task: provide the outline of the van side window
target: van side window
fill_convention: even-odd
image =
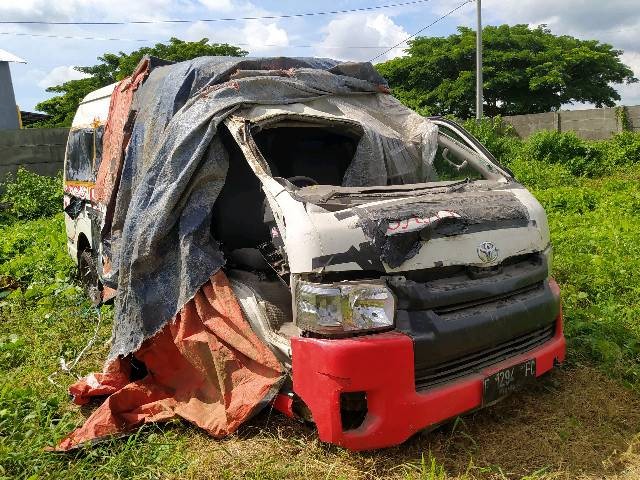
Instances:
[[[94,128],[81,128],[70,131],[67,147],[67,156],[65,170],[65,176],[66,180],[77,181],[95,181],[94,168]]]
[[[482,180],[485,176],[462,158],[458,158],[450,151],[439,144],[433,164],[437,177],[431,180],[446,181],[457,181],[466,179],[475,180]],[[439,134],[448,136],[464,145],[466,144],[465,140],[459,136],[456,132],[446,126],[439,126]]]

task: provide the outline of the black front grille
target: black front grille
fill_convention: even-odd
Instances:
[[[452,304],[434,309],[434,312],[439,315],[445,315],[477,307],[482,307],[489,304],[493,304],[500,301],[509,299],[516,296],[529,294],[537,292],[544,288],[543,282],[537,282],[537,283],[513,290],[500,294],[491,295],[475,300]]]
[[[445,363],[432,367],[416,370],[415,375],[416,390],[422,390],[472,374],[484,368],[533,349],[548,341],[554,336],[555,323],[545,327],[515,338],[491,348],[485,349]]]

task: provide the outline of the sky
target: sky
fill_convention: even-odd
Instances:
[[[37,103],[52,96],[45,88],[83,76],[72,67],[96,64],[98,56],[105,52],[128,52],[176,37],[187,40],[198,40],[205,37],[214,42],[235,44],[256,55],[319,56],[348,60],[369,60],[405,39],[461,4],[465,0],[424,0],[408,5],[358,12],[273,19],[204,22],[196,20],[294,14],[332,10],[348,10],[402,3],[412,0],[342,0],[321,2],[304,0],[54,0],[0,0],[0,21],[124,21],[182,19],[195,22],[177,24],[157,23],[141,25],[34,25],[0,24],[0,47],[26,60],[28,64],[11,64],[16,101],[22,110],[33,110]],[[566,34],[585,39],[597,39],[624,51],[622,59],[640,79],[640,9],[637,0],[488,0],[482,0],[483,24],[490,25],[525,23],[534,26],[545,23],[554,34]],[[455,32],[457,25],[475,26],[475,5],[473,1],[422,32],[426,36],[445,36]],[[621,105],[640,105],[640,83],[616,86],[622,97]],[[380,61],[402,55],[405,43],[376,59]],[[588,108],[590,105],[565,105],[569,109]],[[68,37],[75,38],[50,38],[45,36]]]

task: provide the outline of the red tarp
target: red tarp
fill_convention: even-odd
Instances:
[[[96,201],[106,206],[110,205],[117,192],[117,185],[121,170],[125,148],[129,141],[131,130],[124,127],[127,123],[134,94],[137,89],[146,78],[149,72],[149,59],[144,59],[133,74],[119,82],[111,95],[110,104],[103,140],[102,160],[97,175],[94,193]]]
[[[109,110],[103,140],[102,160],[98,171],[93,194],[95,201],[104,207],[104,219],[102,227],[102,236],[110,234],[115,203],[125,150],[131,136],[131,126],[126,123],[130,121],[131,106],[135,92],[149,74],[150,64],[149,59],[143,59],[131,76],[125,78],[117,84],[111,96]],[[102,268],[105,275],[111,271],[111,260],[106,252],[102,257],[103,264]],[[105,286],[102,296],[103,302],[115,297],[116,290]]]
[[[283,373],[281,366],[273,354],[255,334],[243,317],[242,311],[224,273],[220,271],[214,275],[159,333],[144,342],[134,356],[144,363],[148,372],[145,378],[129,383],[130,364],[124,360],[118,359],[107,365],[102,374],[92,374],[70,387],[75,403],[84,404],[93,396],[110,395],[85,423],[60,442],[56,450],[68,450],[83,442],[128,431],[144,423],[160,421],[179,416],[199,426],[215,437],[223,437],[233,432],[254,413],[258,406],[271,399],[277,392]]]

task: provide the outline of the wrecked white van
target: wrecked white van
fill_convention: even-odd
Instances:
[[[258,336],[271,348],[290,374],[272,404],[283,413],[316,423],[320,439],[360,451],[397,444],[419,431],[476,408],[489,405],[546,372],[566,357],[558,286],[550,276],[551,248],[546,215],[537,200],[471,135],[451,120],[419,117],[380,88],[367,94],[337,93],[317,95],[300,101],[240,103],[218,123],[216,133],[229,161],[224,181],[211,210],[211,235],[224,255],[224,268],[247,321]],[[85,98],[74,120],[65,165],[65,211],[70,255],[79,262],[82,277],[97,300],[102,299],[110,276],[104,273],[103,242],[105,204],[93,200],[92,188],[100,158],[101,125],[108,121],[110,86]],[[230,82],[248,75],[239,70],[223,81]],[[262,77],[286,75],[268,70]]]

